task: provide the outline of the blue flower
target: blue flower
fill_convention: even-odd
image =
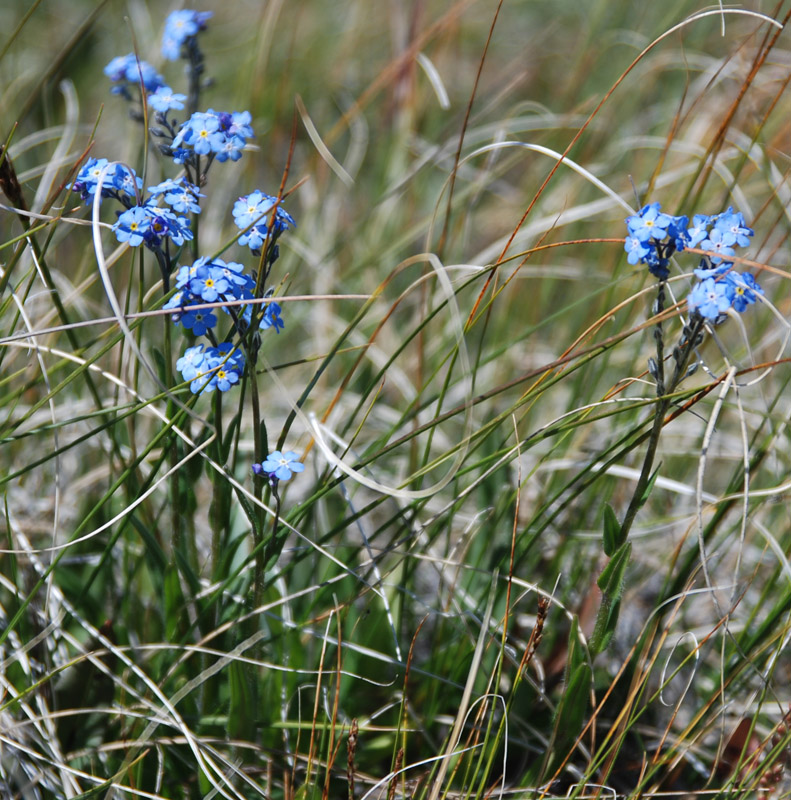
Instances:
[[[222,392],[226,392],[235,384],[239,382],[240,376],[236,370],[230,369],[220,366],[214,374],[210,382],[210,387],[213,386]]]
[[[625,251],[629,254],[627,260],[629,264],[635,265],[643,260],[650,252],[650,246],[634,236],[626,236],[625,245]]]
[[[735,310],[740,313],[744,311],[748,305],[755,303],[758,294],[763,295],[764,292],[762,288],[755,280],[751,274],[747,273],[742,274],[732,271],[726,275],[726,279],[732,287],[733,291],[732,305]]]
[[[224,263],[219,257],[212,262],[212,266],[217,267],[221,272],[223,276],[230,286],[251,290],[255,287],[255,283],[251,276],[243,273],[244,268],[242,264],[235,262]]]
[[[120,164],[116,164],[112,171],[108,171],[108,175],[111,175],[112,181],[112,186],[119,192],[129,197],[136,197],[136,191],[142,190],[142,181],[131,168],[126,167]]]
[[[215,327],[217,323],[217,319],[213,309],[194,309],[186,308],[178,321],[185,329],[191,329],[194,336],[201,336],[205,334],[207,330]]]
[[[270,482],[285,481],[290,479],[293,473],[299,473],[304,471],[305,465],[299,461],[299,455],[293,451],[286,451],[285,453],[276,450],[270,453],[264,461],[260,464],[252,464],[252,470],[257,475],[265,475],[269,478]]]
[[[165,202],[169,204],[174,211],[181,213],[200,213],[201,209],[197,199],[196,198],[206,196],[198,191],[198,188],[184,179],[183,178],[181,187],[170,189],[164,196]]]
[[[708,238],[702,241],[700,245],[701,249],[709,251],[714,254],[710,257],[712,263],[716,264],[722,261],[724,256],[731,256],[735,254],[734,250],[730,245],[731,242],[723,237],[723,233],[719,228],[715,228],[710,231]]]
[[[212,17],[212,12],[200,12],[189,10],[179,10],[171,13],[166,20],[162,44],[162,56],[169,60],[178,60],[181,54],[181,46],[189,38],[206,28],[206,22]]]
[[[294,219],[279,203],[277,198],[266,194],[260,191],[255,191],[249,195],[240,197],[235,203],[232,211],[236,226],[241,230],[249,229],[239,237],[238,241],[241,246],[248,245],[253,252],[260,250],[269,235],[269,222],[275,208],[272,229],[274,234],[278,235],[290,227],[296,227]]]
[[[82,167],[75,180],[70,184],[65,187],[79,193],[84,201],[89,200],[95,193],[98,182],[99,176],[108,162],[105,158],[100,159],[94,158],[90,158]],[[107,196],[112,187],[104,184],[102,195]]]
[[[174,91],[168,86],[161,86],[153,93],[148,96],[148,102],[150,106],[160,113],[165,113],[170,110],[179,110],[184,108],[184,100],[186,100],[186,95],[172,92]]]
[[[148,193],[153,197],[161,195],[167,192],[179,190],[187,181],[183,179],[167,179],[153,186],[147,188]],[[193,184],[187,184],[191,186]]]
[[[265,308],[260,323],[260,327],[264,329],[274,328],[277,334],[284,327],[284,323],[280,316],[281,312],[281,307],[276,302],[270,302]]]
[[[207,155],[211,153],[221,163],[229,159],[235,161],[240,158],[246,139],[254,136],[250,124],[251,116],[249,112],[217,112],[209,108],[206,112],[195,112],[181,127],[170,146],[177,164],[190,160],[190,155],[182,151],[191,149],[198,155]]]
[[[189,218],[177,215],[169,209],[156,206],[149,201],[144,207],[151,220],[145,243],[152,249],[159,248],[164,237],[168,237],[179,248],[186,241],[190,241],[195,237],[189,225],[191,224]]]
[[[241,112],[222,112],[218,114],[221,124],[221,128],[227,135],[240,137],[244,139],[253,138],[254,134],[251,124],[252,116],[248,110]]]
[[[667,229],[667,234],[670,239],[674,240],[676,251],[680,252],[686,249],[690,239],[688,232],[688,218],[686,215],[670,217],[671,221]]]
[[[200,368],[204,360],[204,345],[200,344],[186,349],[184,354],[177,362],[176,367],[185,381],[193,381],[200,373]]]
[[[746,227],[743,215],[739,212],[734,212],[731,206],[727,211],[718,215],[714,224],[715,229],[722,232],[722,240],[725,245],[736,245],[742,247],[748,247],[750,242],[749,237],[753,237],[754,233],[752,229]]]
[[[151,220],[145,207],[135,206],[120,214],[116,222],[112,227],[119,242],[128,242],[130,246],[136,247],[142,244],[145,240],[151,224]]]
[[[181,147],[168,147],[165,151],[167,155],[170,155],[173,159],[174,163],[179,164],[183,164],[191,158],[192,152],[189,148]]]
[[[249,195],[240,197],[235,203],[232,212],[235,224],[241,229],[246,228],[251,225],[265,220],[265,215],[270,212],[277,200],[259,191],[255,191]]]
[[[189,294],[179,289],[163,306],[164,309],[179,309],[179,311],[170,316],[174,324],[178,324],[180,322],[182,314],[181,310],[183,306],[188,305]]]
[[[225,364],[230,363],[238,369],[242,369],[245,363],[244,355],[242,351],[230,342],[219,343],[216,348],[212,348],[213,352],[213,357],[220,363]]]
[[[104,158],[99,159],[91,158],[83,166],[74,181],[65,187],[79,193],[83,201],[88,201],[95,193],[101,173],[104,171],[102,190],[102,197],[114,197],[125,202],[126,198],[135,196],[136,192],[142,188],[142,182],[131,168],[118,164],[107,167],[109,161]]]
[[[196,112],[182,126],[173,141],[172,146],[177,148],[184,144],[190,146],[197,154],[204,155],[212,151],[212,137],[219,127],[219,122],[215,116],[206,113]]]
[[[222,392],[226,392],[241,379],[245,361],[242,352],[229,342],[225,342],[212,349],[212,364],[215,371],[210,382],[210,387],[215,388]]]
[[[229,290],[230,286],[219,269],[212,266],[204,269],[200,275],[192,279],[189,284],[190,292],[194,295],[199,296],[205,303],[212,303],[216,301],[220,295],[225,293]]]
[[[225,136],[218,146],[216,152],[217,161],[224,162],[229,159],[233,161],[238,161],[241,157],[245,142],[243,138],[236,136]]]
[[[688,244],[689,247],[694,247],[708,237],[708,228],[711,223],[711,217],[704,214],[697,214],[693,216],[693,226],[687,230],[689,239]]]
[[[661,240],[667,236],[667,230],[673,221],[672,217],[661,212],[659,203],[655,202],[643,207],[639,213],[626,219],[627,226],[631,235],[644,242],[650,239]]]
[[[139,85],[142,79],[144,89],[148,92],[155,92],[160,86],[164,86],[164,79],[158,74],[153,66],[144,61],[139,61],[133,52],[125,56],[115,58],[104,68],[104,72],[113,82],[121,85],[113,88],[114,93],[125,94],[125,83]]]
[[[166,203],[176,212],[183,214],[190,212],[199,214],[201,210],[197,198],[206,196],[198,191],[198,187],[189,182],[185,177],[180,179],[168,179],[154,186],[148,187],[151,199],[163,195]]]
[[[177,272],[176,281],[176,287],[180,289],[188,286],[191,280],[203,273],[206,269],[207,258],[203,257],[198,259],[190,266],[181,266]]]
[[[190,388],[193,393],[211,392],[216,389],[222,392],[226,392],[242,378],[245,362],[244,355],[229,342],[225,342],[215,347],[210,347],[200,354],[201,360],[199,365],[200,369],[191,380]]]
[[[694,270],[694,274],[702,281],[710,277],[718,277],[724,275],[732,270],[732,263],[722,263],[716,266],[711,263],[708,258],[702,258],[698,268]]]
[[[240,236],[238,241],[241,246],[249,246],[251,252],[255,253],[260,252],[267,237],[268,231],[264,225],[254,226],[246,233]]]
[[[716,320],[731,307],[733,296],[733,286],[729,281],[712,278],[707,278],[696,285],[687,298],[690,314],[697,313],[705,319]]]

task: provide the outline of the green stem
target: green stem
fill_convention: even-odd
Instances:
[[[694,317],[685,331],[681,346],[675,350],[676,365],[669,386],[664,387],[664,360],[663,339],[661,323],[657,324],[655,334],[657,345],[657,393],[659,397],[655,410],[654,419],[642,468],[634,493],[621,526],[619,541],[623,544],[627,539],[632,525],[639,509],[645,501],[645,493],[651,477],[660,435],[667,412],[672,402],[671,396],[686,375],[690,358],[697,344],[698,335],[702,329],[704,321],[701,317]],[[664,284],[660,284],[659,303],[659,313],[664,297]]]
[[[212,532],[212,575],[216,575],[220,564],[221,552],[222,534],[227,525],[227,519],[223,519],[223,509],[225,505],[222,500],[227,490],[225,475],[215,470],[213,477],[213,497],[210,510],[210,517]],[[214,394],[213,401],[214,421],[216,432],[216,440],[214,445],[216,462],[223,467],[225,461],[222,437],[222,394],[218,389]]]

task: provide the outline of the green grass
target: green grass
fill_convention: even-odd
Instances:
[[[788,796],[790,581],[788,323],[789,37],[752,11],[786,22],[791,4],[751,2],[723,16],[692,2],[575,2],[237,3],[200,6],[215,13],[201,41],[210,78],[200,107],[252,111],[256,139],[240,161],[211,167],[195,250],[258,267],[248,250],[234,243],[231,207],[240,194],[283,189],[298,228],[283,235],[271,278],[287,327],[264,334],[256,370],[221,400],[192,395],[173,368],[187,341],[161,309],[162,278],[150,251],[122,248],[103,230],[104,277],[93,248],[90,212],[63,188],[84,153],[129,163],[150,185],[177,172],[154,148],[101,71],[110,58],[136,49],[179,90],[183,68],[158,57],[166,8],[144,2],[67,0],[0,7],[0,141],[10,143],[0,214],[0,529],[0,797],[457,798],[571,796],[757,796],[769,786]],[[627,265],[623,244],[628,209],[658,199],[670,214],[741,210],[756,233],[746,254],[768,300],[708,332],[695,355],[703,367],[661,401],[646,367],[654,346],[656,282],[644,268]],[[252,476],[250,463],[276,446],[300,452],[307,468],[274,494]],[[655,479],[628,532],[621,524],[636,493],[657,410],[664,421],[651,469]],[[667,305],[684,304],[697,258],[681,253],[672,268]],[[683,323],[673,308],[662,323],[667,351],[678,341]],[[127,321],[124,332],[108,299],[109,284]],[[101,219],[112,223],[114,203],[105,201]]]

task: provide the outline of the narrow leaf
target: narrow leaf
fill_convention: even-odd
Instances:
[[[237,661],[231,661],[229,668],[230,704],[229,708],[227,733],[231,739],[244,740],[251,740],[255,732],[257,703],[255,701],[255,688],[251,678],[249,666]]]
[[[605,504],[603,514],[603,548],[606,555],[610,558],[622,543],[620,537],[621,528],[614,511],[609,504]]]
[[[661,467],[661,462],[652,474],[640,499],[640,506],[642,507],[648,499],[652,491],[656,481]]]
[[[553,733],[555,755],[564,756],[568,748],[574,741],[581,730],[584,717],[588,707],[592,673],[589,664],[584,662],[576,667],[568,680],[564,694],[558,706]]]
[[[619,547],[598,578],[597,583],[602,592],[615,600],[619,599],[623,591],[625,572],[630,560],[632,546],[628,541]]]

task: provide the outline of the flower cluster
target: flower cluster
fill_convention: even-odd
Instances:
[[[233,214],[235,224],[243,233],[238,240],[239,244],[243,246],[248,245],[253,253],[259,253],[267,238],[274,240],[289,227],[296,227],[295,220],[279,204],[278,198],[265,194],[260,191],[255,191],[249,195],[241,197],[234,203]]]
[[[698,280],[687,298],[689,313],[719,323],[730,308],[740,313],[764,292],[751,274],[736,272],[733,261],[726,260],[735,254],[735,247],[747,247],[754,232],[745,223],[743,215],[729,207],[727,211],[715,215],[695,214],[690,225],[687,216],[673,216],[662,213],[658,201],[643,207],[639,213],[626,219],[628,234],[624,243],[630,264],[644,263],[659,280],[666,280],[669,275],[669,259],[675,253],[693,246],[707,252],[694,272]]]
[[[173,314],[173,321],[199,336],[203,335],[217,324],[217,318],[212,309],[199,309],[191,310],[185,307],[210,303],[229,302],[252,299],[255,283],[250,275],[243,274],[243,266],[235,262],[226,262],[218,258],[211,261],[206,257],[197,259],[190,267],[182,266],[177,273],[176,282],[177,291],[165,305],[164,308],[181,310]],[[249,324],[252,308],[248,304],[240,315],[241,308],[232,313]],[[223,307],[224,313],[231,313],[228,308]]]
[[[719,323],[730,307],[739,312],[744,311],[748,305],[755,303],[758,295],[763,295],[764,291],[751,274],[738,272],[733,269],[731,263],[725,263],[715,266],[704,258],[694,274],[700,279],[688,296],[687,303],[690,314],[698,314],[706,319]]]
[[[193,222],[201,210],[202,187],[206,185],[208,172],[214,162],[238,162],[248,141],[254,136],[250,111],[197,111],[202,87],[207,85],[203,75],[203,59],[197,35],[206,28],[212,13],[178,9],[167,17],[161,47],[162,56],[168,60],[186,59],[188,94],[176,92],[151,65],[131,54],[114,58],[103,70],[113,84],[112,92],[134,104],[129,115],[140,123],[147,119],[147,108],[153,123],[148,133],[159,141],[159,152],[183,167],[183,177],[166,179],[143,192],[142,181],[131,168],[102,158],[89,158],[68,188],[87,202],[96,197],[98,185],[102,180],[101,197],[114,199],[122,206],[112,229],[118,241],[133,247],[145,246],[156,255],[166,295],[175,272],[175,290],[163,305],[175,325],[180,326],[192,337],[206,337],[203,342],[193,340],[176,362],[176,369],[193,394],[224,393],[242,382],[247,368],[253,379],[262,332],[272,328],[278,334],[284,327],[280,306],[273,298],[273,289],[267,285],[271,269],[279,257],[278,238],[297,223],[281,205],[282,198],[255,191],[238,199],[233,208],[233,219],[239,230],[238,243],[259,257],[258,272],[247,273],[241,263],[208,257],[197,257],[190,266],[177,264],[183,246],[194,239]],[[305,469],[294,451],[274,451],[260,464],[253,464],[253,473],[266,478],[272,488]],[[225,331],[218,331],[223,317],[229,322]],[[177,116],[187,105],[189,118]]]
[[[223,303],[232,304],[220,306],[223,312],[231,316],[236,330],[241,333],[250,327],[253,311],[252,305],[244,303],[254,298],[255,281],[252,276],[243,272],[243,265],[235,262],[226,262],[219,258],[212,259],[198,258],[191,266],[180,266],[176,278],[176,292],[163,307],[173,311],[172,320],[197,336],[210,336],[218,321],[215,309],[199,307],[206,304]],[[238,382],[244,367],[244,358],[239,350],[229,363],[226,358],[225,345],[220,345],[221,364],[217,359],[216,348],[203,349],[202,345],[188,349],[177,365],[185,380],[190,381],[191,392],[213,391],[217,387],[222,393]],[[279,305],[273,301],[266,304],[258,323],[259,330],[272,328],[278,333],[284,326]],[[212,371],[223,372],[219,381],[198,380]],[[199,366],[201,375],[196,373]],[[196,374],[191,375],[194,367]]]
[[[177,362],[176,367],[185,381],[189,381],[191,390],[194,394],[215,391],[226,392],[241,379],[245,364],[244,354],[230,342],[224,342],[215,347],[205,347],[202,343],[186,349],[184,354]]]
[[[149,195],[141,205],[128,206],[126,211],[118,213],[118,218],[112,228],[119,242],[126,242],[131,246],[136,247],[142,244],[154,251],[161,251],[163,243],[166,239],[178,247],[193,239],[190,218],[185,213],[200,213],[199,197],[203,196],[195,185],[184,180],[167,180],[148,189]],[[158,204],[161,197],[168,207],[163,207]]]
[[[276,485],[278,481],[285,481],[290,479],[293,473],[299,473],[303,471],[305,467],[303,463],[299,459],[298,454],[293,451],[282,452],[277,450],[269,454],[267,458],[260,464],[256,463],[252,464],[252,469],[255,474],[261,476],[266,476],[271,484]]]
[[[112,89],[112,93],[121,95],[127,99],[133,99],[128,87],[142,85],[147,92],[154,92],[165,84],[163,77],[159,75],[154,67],[145,61],[138,60],[134,53],[113,58],[104,69],[104,73],[116,84]]]
[[[69,187],[87,201],[96,193],[98,179],[104,170],[102,197],[112,197],[123,205],[112,228],[118,241],[133,247],[145,246],[156,254],[167,292],[171,273],[176,269],[175,292],[165,304],[174,322],[198,337],[206,336],[209,342],[188,347],[176,366],[193,393],[226,391],[239,382],[245,370],[245,356],[235,337],[244,340],[247,357],[254,360],[260,343],[260,331],[270,329],[279,332],[284,326],[279,305],[272,299],[258,307],[249,301],[271,297],[265,286],[270,269],[278,257],[277,237],[296,222],[279,204],[279,199],[257,191],[236,201],[233,211],[235,222],[243,232],[238,241],[256,254],[268,243],[260,275],[246,274],[242,263],[200,257],[189,266],[176,267],[178,249],[193,238],[192,216],[201,213],[199,186],[204,186],[212,162],[239,161],[247,141],[254,136],[251,112],[196,111],[183,123],[170,113],[184,108],[188,97],[173,90],[153,68],[132,54],[111,60],[104,72],[114,82],[113,92],[133,101],[132,85],[145,93],[156,123],[150,134],[161,140],[160,151],[184,167],[185,178],[163,180],[141,197],[142,182],[129,167],[108,164],[107,159],[90,159]],[[162,56],[169,60],[188,59],[189,103],[194,109],[202,83],[203,59],[196,38],[213,14],[181,9],[168,15],[162,42]],[[215,331],[222,316],[213,308],[200,308],[215,303],[231,321],[230,331],[222,336]],[[282,464],[271,468],[282,476]],[[131,116],[142,120],[143,116],[135,112]]]
[[[685,216],[673,216],[660,212],[660,203],[656,202],[644,207],[638,214],[628,217],[626,221],[628,232],[625,243],[625,249],[628,254],[628,260],[630,264],[644,263],[655,276],[663,280],[669,276],[668,266],[671,257],[675,252],[684,250],[688,243],[687,226],[689,219]]]
[[[247,139],[252,138],[254,134],[251,125],[251,115],[249,111],[239,112],[217,112],[209,108],[206,112],[196,112],[182,125],[169,147],[170,153],[177,164],[196,164],[196,156],[205,155],[220,162],[229,160],[236,161],[240,158]]]
[[[184,102],[186,99],[186,95],[178,93],[174,93],[170,86],[164,86],[157,87],[156,91],[148,96],[148,104],[159,114],[167,114],[168,111],[175,110],[180,110],[184,108]]]
[[[213,16],[212,12],[199,12],[191,10],[179,10],[171,13],[166,20],[161,51],[164,58],[170,60],[178,60],[182,55],[182,47],[186,44],[201,31],[206,29],[208,20]]]
[[[65,187],[80,194],[83,201],[88,202],[95,194],[98,183],[103,170],[105,169],[101,197],[113,197],[128,206],[142,187],[142,181],[136,175],[132,169],[117,163],[106,169],[109,161],[105,158],[90,158],[81,168],[75,180]]]
[[[66,187],[78,193],[86,203],[95,195],[99,180],[104,171],[101,196],[117,199],[126,210],[117,212],[118,217],[112,228],[119,242],[125,242],[134,247],[144,244],[150,249],[160,252],[164,240],[169,239],[177,248],[193,238],[190,219],[175,212],[187,209],[196,214],[201,209],[196,201],[200,195],[197,188],[187,182],[167,181],[149,189],[150,196],[138,204],[138,196],[143,184],[132,169],[116,162],[108,166],[109,160],[92,158],[81,168],[77,178]],[[158,198],[162,193],[170,208],[158,206]]]

